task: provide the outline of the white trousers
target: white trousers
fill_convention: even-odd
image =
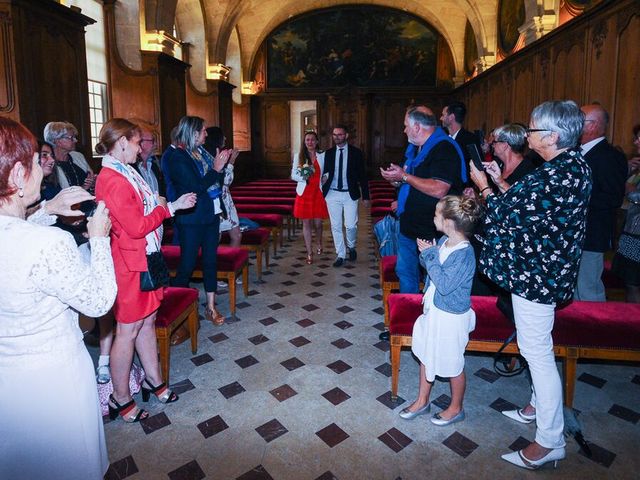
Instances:
[[[565,446],[563,434],[564,428],[562,386],[553,351],[553,341],[551,333],[554,325],[555,310],[555,304],[543,304],[532,302],[512,293],[515,322],[517,330],[517,342],[521,353],[528,363],[531,375],[533,390],[530,404],[535,407],[537,428],[535,441],[541,446],[547,448],[559,448]]]
[[[337,257],[342,258],[346,258],[346,247],[351,248],[355,248],[357,236],[358,212],[358,200],[352,200],[348,192],[340,192],[330,189],[325,198],[329,214],[333,239]],[[346,246],[343,231],[343,224],[346,231]]]

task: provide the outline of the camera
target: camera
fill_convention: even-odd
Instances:
[[[88,218],[93,216],[97,207],[97,203],[93,200],[87,200],[82,202],[78,205],[78,209]]]

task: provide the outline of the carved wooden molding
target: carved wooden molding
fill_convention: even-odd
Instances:
[[[12,112],[15,108],[16,96],[15,98],[14,68],[12,55],[13,49],[13,44],[11,32],[12,26],[11,12],[3,11],[0,14],[0,35],[2,47],[2,62],[4,66],[4,79],[6,102],[5,104],[0,104],[0,112]]]
[[[630,22],[633,17],[640,14],[640,3],[634,1],[634,3],[619,11],[617,17],[617,33],[619,34],[626,29]]]
[[[597,23],[593,29],[592,34],[592,41],[595,51],[596,59],[599,59],[602,53],[602,49],[608,32],[607,25],[605,20],[602,20]]]

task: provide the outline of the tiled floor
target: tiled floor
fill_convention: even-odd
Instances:
[[[593,453],[592,460],[582,454],[573,438],[567,440],[568,458],[557,467],[531,473],[514,468],[500,459],[500,454],[523,447],[534,435],[534,426],[514,423],[498,412],[527,402],[528,389],[525,377],[505,378],[495,375],[490,356],[468,355],[466,366],[468,382],[465,404],[467,420],[449,427],[436,427],[424,416],[406,422],[396,415],[403,402],[413,400],[417,390],[417,365],[409,352],[403,352],[398,404],[391,401],[388,343],[378,341],[382,320],[381,299],[376,264],[368,241],[369,223],[361,213],[358,262],[339,269],[332,268],[333,254],[327,253],[306,266],[301,234],[284,245],[264,274],[264,283],[256,284],[253,271],[249,297],[239,297],[237,318],[218,328],[202,320],[197,355],[191,355],[189,341],[172,348],[170,379],[181,400],[166,406],[152,399],[147,406],[152,416],[142,424],[125,424],[119,419],[105,425],[111,465],[107,478],[150,479],[340,479],[505,478],[637,478],[640,470],[640,369],[639,365],[580,364],[574,402]],[[438,407],[445,407],[450,399],[446,382],[436,382],[433,399]],[[228,314],[227,295],[219,296],[221,313]]]

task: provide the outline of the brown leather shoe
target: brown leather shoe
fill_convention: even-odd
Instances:
[[[170,344],[173,346],[178,345],[189,339],[190,335],[186,322],[180,326],[171,336],[170,340]]]
[[[225,317],[215,310],[212,310],[207,308],[205,311],[205,318],[213,323],[214,325],[219,326],[223,325],[225,321]]]

